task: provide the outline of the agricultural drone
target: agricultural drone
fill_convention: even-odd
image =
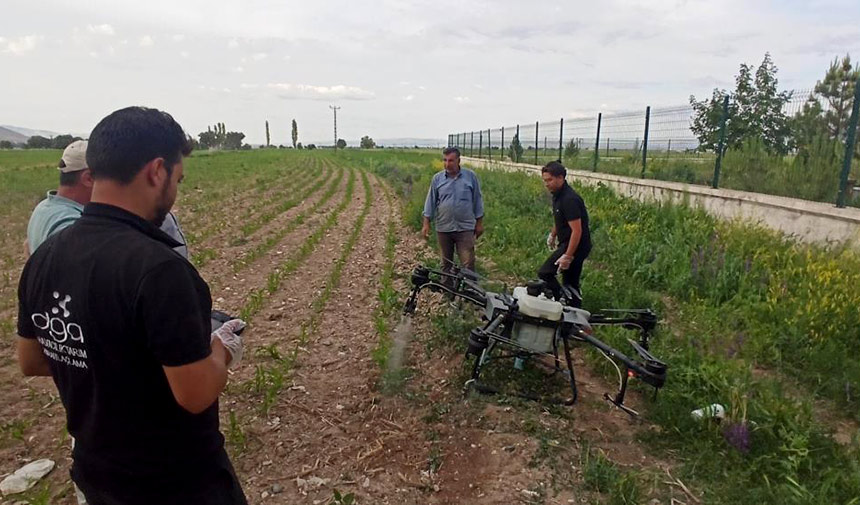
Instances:
[[[553,374],[562,373],[569,383],[571,394],[569,398],[555,400],[568,405],[575,404],[578,395],[571,352],[574,343],[582,343],[594,347],[614,364],[619,373],[619,389],[615,395],[604,394],[604,398],[620,409],[634,416],[639,414],[624,403],[629,378],[637,378],[654,387],[655,392],[665,384],[667,365],[649,352],[649,340],[657,323],[657,315],[649,309],[613,309],[590,313],[579,308],[580,297],[576,290],[565,286],[561,301],[552,300],[543,281],[530,281],[526,286],[514,288],[512,294],[486,291],[479,284],[479,276],[473,271],[455,266],[448,272],[417,266],[411,276],[412,289],[404,307],[404,314],[412,315],[416,312],[418,295],[424,289],[464,300],[483,310],[483,326],[470,330],[466,358],[474,357],[471,377],[465,384],[465,391],[472,389],[484,393],[497,393],[498,389],[480,381],[481,372],[489,362],[513,357],[516,368],[520,368],[524,360],[528,359],[551,370]],[[631,358],[595,337],[594,328],[600,326],[617,326],[638,332],[638,341],[628,339],[637,358]],[[559,351],[559,346],[563,351],[564,368]]]

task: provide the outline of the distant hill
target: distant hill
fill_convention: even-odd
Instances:
[[[38,130],[15,126],[13,125],[0,125],[0,127],[4,128],[25,136],[25,139],[36,135],[48,138],[52,138],[61,134],[55,132],[44,130]]]
[[[15,143],[24,143],[28,140],[29,136],[22,134],[19,132],[6,127],[0,126],[0,141],[9,141]]]

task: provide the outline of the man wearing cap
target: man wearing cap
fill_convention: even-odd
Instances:
[[[46,198],[37,205],[32,214],[28,225],[27,234],[28,247],[30,253],[34,252],[43,241],[56,232],[70,225],[80,218],[84,205],[90,201],[93,183],[92,175],[86,164],[86,153],[87,141],[80,140],[72,143],[65,149],[58,166],[60,174],[60,181],[58,189],[49,191]]]
[[[59,163],[60,181],[58,189],[49,191],[46,198],[37,205],[32,214],[28,225],[27,236],[28,253],[32,254],[48,237],[70,225],[80,218],[85,205],[90,202],[93,188],[93,178],[86,161],[86,153],[88,142],[84,140],[78,140],[66,147]],[[177,220],[172,214],[168,214],[160,229],[182,244],[173,249],[188,258],[188,251],[185,239]]]
[[[24,376],[52,376],[65,410],[67,432],[75,438],[71,476],[91,505],[248,505],[224,446],[224,438],[220,431],[218,398],[227,384],[227,367],[235,367],[241,359],[243,321],[231,318],[213,332],[210,317],[212,294],[192,264],[170,249],[180,245],[159,228],[175,201],[184,170],[183,161],[192,149],[180,125],[167,112],[141,107],[129,107],[109,114],[92,130],[86,157],[93,181],[90,201],[74,224],[52,235],[34,251],[24,267],[18,289],[18,363]]]

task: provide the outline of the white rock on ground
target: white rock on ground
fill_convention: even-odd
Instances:
[[[54,468],[55,462],[49,459],[41,459],[32,462],[20,468],[0,482],[0,491],[5,496],[13,494],[21,493],[29,489]]]

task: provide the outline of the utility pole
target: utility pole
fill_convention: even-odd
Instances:
[[[333,106],[329,105],[330,109],[333,110],[334,116],[334,147],[336,151],[337,149],[337,143],[338,139],[337,134],[337,111],[342,108],[338,106]]]

